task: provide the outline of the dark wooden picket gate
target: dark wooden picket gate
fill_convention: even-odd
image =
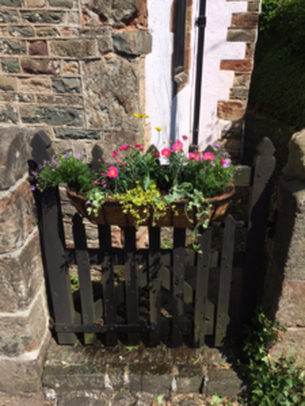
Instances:
[[[242,227],[247,229],[246,248],[242,259],[243,273],[242,297],[240,311],[242,322],[247,322],[256,305],[259,280],[268,216],[272,185],[272,176],[275,168],[274,147],[269,139],[265,138],[257,149],[258,153],[254,160],[253,167],[243,166],[235,178],[235,186],[250,186],[248,222],[236,222],[230,214],[223,222],[215,225],[219,227],[224,227],[221,253],[211,255],[211,239],[215,224],[203,231],[200,242],[202,254],[197,254],[186,249],[186,229],[175,228],[173,234],[173,249],[161,249],[160,240],[160,229],[149,227],[149,249],[136,250],[135,228],[129,227],[124,228],[125,244],[123,249],[113,248],[111,244],[111,226],[98,226],[99,249],[88,249],[82,217],[76,213],[73,218],[74,248],[66,248],[58,188],[47,188],[43,193],[35,192],[38,211],[42,250],[53,323],[51,327],[56,332],[59,344],[73,344],[80,334],[85,344],[95,343],[96,335],[102,335],[107,345],[115,345],[122,336],[129,345],[136,345],[144,336],[152,347],[158,345],[165,333],[171,336],[170,345],[179,346],[183,344],[185,336],[191,334],[193,346],[200,346],[204,344],[207,336],[212,337],[214,346],[221,346],[225,337],[229,320],[229,304],[233,263],[237,260],[234,251],[234,242],[235,230]],[[37,166],[52,157],[51,140],[42,132],[38,132],[32,142],[33,156]],[[71,289],[68,268],[72,263],[77,265],[79,278],[81,310],[76,312]],[[217,301],[213,303],[209,300],[208,283],[211,266],[220,266],[220,272]],[[99,297],[94,294],[90,273],[91,264],[102,264],[102,287]],[[149,308],[147,317],[139,316],[139,292],[146,292]],[[188,264],[196,267],[196,284],[192,287],[185,279],[185,266]],[[171,317],[164,317],[161,311],[162,297],[164,293],[171,298]],[[125,280],[118,284],[114,280],[114,264],[125,264]]]

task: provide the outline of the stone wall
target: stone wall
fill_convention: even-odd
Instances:
[[[257,38],[259,15],[261,0],[248,0],[247,12],[243,13],[235,13],[232,15],[231,24],[227,32],[227,41],[237,43],[245,43],[245,49],[244,58],[239,60],[222,60],[220,64],[220,70],[225,71],[230,71],[234,72],[234,80],[233,85],[230,91],[228,100],[223,100],[218,102],[217,111],[217,115],[219,119],[231,122],[230,129],[222,131],[222,137],[227,140],[226,146],[232,154],[239,151],[240,146],[241,134],[243,130],[243,119],[246,111],[248,100],[251,77],[253,68],[255,47]]]
[[[48,313],[45,294],[45,289],[35,206],[29,184],[27,180],[27,160],[31,157],[29,143],[31,135],[27,129],[15,126],[8,128],[2,128],[0,134],[0,225],[0,342],[0,392],[8,392],[15,393],[19,391],[32,392],[41,387],[41,376],[44,356],[50,335],[48,327]]]
[[[118,0],[113,2],[98,0],[0,0],[0,122],[26,126],[35,130],[44,129],[53,140],[58,152],[73,148],[82,152],[92,150],[92,143],[101,141],[104,148],[106,159],[110,157],[110,150],[123,142],[138,141],[142,137],[140,123],[132,114],[136,112],[141,112],[144,104],[143,80],[144,74],[144,55],[151,51],[151,39],[146,29],[147,21],[145,1],[132,0]]]
[[[290,152],[288,162],[284,169],[282,183],[278,193],[277,206],[278,218],[276,224],[276,231],[274,239],[267,273],[264,297],[264,301],[275,318],[287,327],[287,331],[272,349],[270,354],[275,358],[294,355],[299,365],[303,365],[305,361],[305,130],[293,135],[289,145]]]

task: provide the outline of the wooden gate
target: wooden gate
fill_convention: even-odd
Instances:
[[[118,339],[124,340],[130,345],[136,345],[143,337],[151,346],[157,346],[165,337],[170,337],[169,345],[180,346],[187,340],[187,345],[202,346],[208,336],[214,346],[222,346],[229,322],[229,305],[233,264],[238,262],[243,268],[243,282],[240,315],[242,322],[247,322],[256,305],[258,288],[272,186],[272,177],[275,165],[274,148],[270,140],[266,137],[258,147],[253,167],[243,166],[235,178],[235,186],[250,186],[248,222],[236,222],[230,214],[222,223],[213,224],[202,233],[200,243],[202,255],[186,249],[186,229],[173,229],[173,249],[161,249],[160,229],[149,227],[149,248],[136,250],[136,228],[128,227],[124,228],[125,244],[124,249],[112,248],[110,226],[98,226],[99,249],[88,249],[84,225],[80,214],[75,214],[73,218],[73,228],[74,248],[68,248],[65,243],[61,209],[58,188],[48,188],[43,192],[34,192],[37,204],[42,248],[51,313],[53,320],[51,328],[56,332],[59,344],[73,344],[78,336],[87,344],[95,343],[96,335],[102,335],[107,345],[115,345]],[[51,140],[42,132],[38,132],[32,141],[33,155],[36,165],[52,158]],[[75,310],[68,269],[71,264],[77,264],[79,281],[80,311]],[[208,284],[211,267],[220,266],[217,299],[212,302],[209,298]],[[89,269],[92,264],[100,264],[102,269],[102,285],[98,295],[94,292]],[[234,239],[236,229],[246,229],[246,249],[242,256],[234,253]],[[218,252],[211,252],[211,239],[215,227],[223,227],[222,249]],[[115,282],[114,267],[118,264],[125,264],[125,279],[119,283]],[[185,279],[185,270],[189,265],[196,272],[193,286]],[[148,302],[148,311],[146,315],[140,314],[139,296]],[[164,295],[170,303],[169,311],[164,314],[163,303]]]

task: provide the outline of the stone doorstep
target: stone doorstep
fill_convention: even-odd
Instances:
[[[150,364],[137,363],[131,364],[116,364],[112,363],[105,365],[72,364],[62,361],[62,365],[46,365],[43,374],[42,383],[45,390],[53,390],[59,395],[76,389],[80,391],[108,390],[115,391],[119,391],[123,388],[127,388],[133,392],[160,393],[166,394],[173,393],[202,393],[208,395],[212,395],[217,392],[220,396],[225,396],[234,397],[241,393],[245,388],[243,383],[234,370],[229,367],[214,367],[203,365],[188,365]]]
[[[21,395],[9,395],[2,393],[0,393],[0,406],[48,406],[52,405],[47,401],[46,402],[44,394],[42,390],[39,391],[31,393],[24,393]]]

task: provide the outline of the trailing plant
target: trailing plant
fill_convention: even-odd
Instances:
[[[305,371],[301,368],[294,366],[294,357],[282,358],[277,361],[271,361],[269,354],[270,347],[277,341],[279,335],[286,329],[278,323],[270,321],[267,317],[263,309],[259,308],[251,324],[245,329],[245,341],[243,349],[244,359],[244,364],[240,367],[247,381],[249,392],[248,404],[263,406],[293,406],[291,405],[305,406]]]

